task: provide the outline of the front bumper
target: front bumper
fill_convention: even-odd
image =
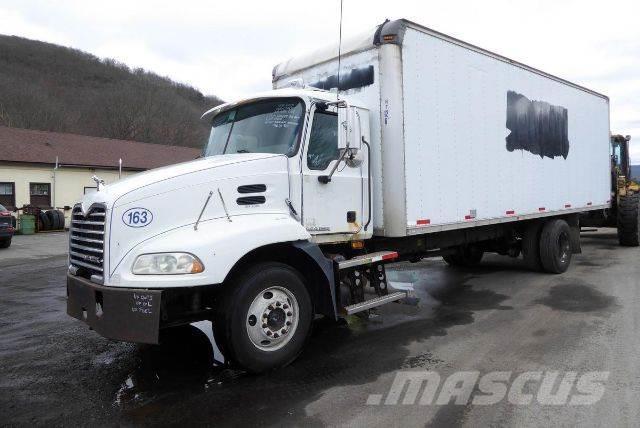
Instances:
[[[101,286],[81,277],[77,277],[67,273],[67,314],[84,322],[92,329],[105,337],[116,340],[139,343],[159,344],[159,338],[162,290],[154,290],[110,287]]]

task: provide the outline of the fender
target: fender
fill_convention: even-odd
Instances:
[[[316,243],[305,241],[298,241],[293,243],[293,246],[306,253],[318,266],[322,271],[324,278],[318,281],[318,285],[316,285],[315,296],[316,312],[332,318],[338,320],[338,311],[336,305],[336,283],[334,267],[334,263],[325,257],[320,248]],[[328,287],[329,293],[326,292]]]
[[[127,252],[109,278],[106,285],[137,288],[160,288],[187,287],[222,283],[233,266],[246,254],[257,248],[279,243],[301,241],[308,241],[311,237],[301,224],[286,214],[248,214],[234,216],[229,220],[225,217],[200,222],[196,231],[192,224],[173,229],[154,236],[142,242]],[[173,275],[132,275],[131,270],[135,259],[142,254],[163,252],[188,252],[198,257],[204,264],[204,271],[199,274]]]

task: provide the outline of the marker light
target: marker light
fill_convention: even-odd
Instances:
[[[144,254],[137,257],[132,269],[132,273],[138,275],[167,275],[200,273],[204,271],[204,266],[200,260],[194,255],[187,253],[156,253],[154,254]]]

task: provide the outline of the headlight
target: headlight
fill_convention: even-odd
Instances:
[[[137,257],[132,269],[132,274],[143,275],[160,275],[183,274],[190,274],[204,272],[204,267],[201,261],[194,255],[187,253],[156,253],[154,254],[144,254]]]

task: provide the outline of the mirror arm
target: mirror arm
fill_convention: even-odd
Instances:
[[[327,103],[327,106],[334,105],[338,108],[342,107],[346,109],[346,131],[347,139],[346,146],[342,154],[328,175],[318,176],[318,181],[323,184],[327,184],[331,181],[332,177],[340,163],[343,161],[347,153],[350,152],[349,129],[349,104],[345,99]]]
[[[340,156],[330,172],[329,175],[324,175],[318,176],[318,181],[321,183],[326,184],[330,182],[331,182],[332,177],[340,163],[343,161],[346,155],[349,150],[347,147],[345,150],[344,148],[342,155]]]

